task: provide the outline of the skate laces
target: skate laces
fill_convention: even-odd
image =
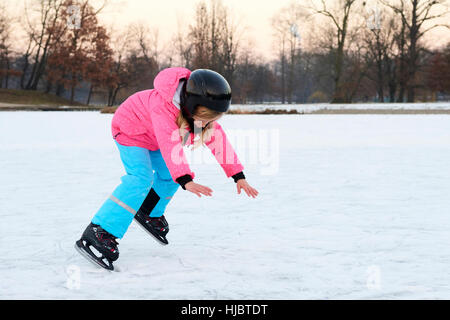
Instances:
[[[116,237],[115,237],[103,229],[102,228],[98,228],[98,232],[100,236],[99,239],[108,243],[112,245],[117,247],[119,244]]]
[[[158,227],[158,228],[162,227],[166,227],[167,223],[164,217],[165,216],[159,217],[153,217],[147,216],[149,217],[146,217],[147,222],[151,223],[154,227]]]

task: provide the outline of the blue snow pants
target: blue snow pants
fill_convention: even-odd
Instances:
[[[138,147],[122,146],[116,142],[126,173],[121,179],[122,183],[116,188],[112,194],[106,201],[92,219],[92,223],[99,225],[105,230],[118,238],[122,238],[126,232],[134,217],[141,207],[144,201],[149,194],[151,189],[159,196],[159,200],[151,212],[145,212],[152,217],[159,217],[163,215],[166,207],[178,189],[179,185],[173,181],[169,171],[161,154],[160,150],[154,151]]]

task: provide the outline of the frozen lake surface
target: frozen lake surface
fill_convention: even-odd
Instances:
[[[121,271],[112,273],[96,268],[78,254],[72,247],[96,211],[117,185],[124,171],[110,133],[111,116],[92,112],[80,113],[0,112],[0,299],[450,299],[450,115],[228,115],[219,121],[235,143],[249,182],[261,193],[256,200],[236,194],[235,185],[204,152],[201,160],[188,153],[199,183],[210,186],[214,191],[213,198],[201,198],[180,189],[168,207],[166,216],[170,224],[169,246],[163,248],[133,223],[119,247],[121,256],[116,264]]]

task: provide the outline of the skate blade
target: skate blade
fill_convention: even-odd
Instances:
[[[115,271],[114,267],[113,265],[109,266],[107,265],[103,262],[98,261],[98,260],[93,258],[84,248],[78,245],[78,240],[74,247],[77,251],[90,262],[96,266],[109,271],[111,272]]]
[[[152,236],[157,242],[158,243],[162,246],[167,246],[169,244],[167,239],[163,239],[156,236],[145,228],[143,225],[136,220],[137,225],[148,234]]]

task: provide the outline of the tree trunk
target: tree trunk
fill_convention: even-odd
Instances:
[[[118,93],[122,87],[119,85],[115,86],[117,87],[113,87],[109,88],[108,93],[108,106],[113,106],[115,102],[116,98],[116,97]]]
[[[382,103],[384,103],[384,76],[383,63],[380,57],[381,56],[378,56],[377,65],[377,87],[378,101]]]
[[[6,66],[7,68],[5,80],[5,88],[8,89],[9,79],[10,69],[11,71],[10,64],[10,59],[7,55],[6,57]]]
[[[110,86],[108,89],[108,93],[107,106],[112,106],[112,98],[113,90]]]
[[[111,102],[111,106],[114,106],[115,105],[116,97],[118,93],[121,88],[119,87],[120,86],[116,87],[113,93]]]
[[[285,60],[284,52],[282,57],[281,74],[281,81],[282,83],[281,88],[281,92],[282,104],[285,104],[286,100],[285,94],[286,90],[285,75],[286,71]]]
[[[289,70],[288,89],[288,102],[290,105],[293,101],[294,77],[294,70],[295,58],[295,54],[294,50],[291,50],[290,65]]]
[[[408,56],[408,73],[407,98],[407,102],[414,102],[415,98],[415,77],[417,69],[417,45],[419,26],[417,25],[418,21],[417,11],[419,2],[415,0],[411,2],[413,6],[412,10],[411,25],[409,31],[409,38],[410,42]]]
[[[75,87],[73,84],[71,87],[70,103],[72,106],[74,103]]]
[[[395,101],[396,85],[397,84],[389,83],[389,101],[390,103],[394,103]]]
[[[60,83],[58,83],[56,89],[56,95],[60,97],[62,94],[64,90],[64,86]]]
[[[20,80],[20,85],[21,89],[25,89],[25,77],[29,66],[28,57],[25,57],[25,61],[24,66],[22,69],[22,74]]]
[[[400,87],[397,99],[397,102],[402,102],[400,103],[404,102],[405,88],[404,82],[402,80],[400,83]]]
[[[415,89],[413,85],[409,85],[411,86],[408,86],[407,93],[407,102],[411,103],[415,102]]]
[[[340,40],[338,40],[338,46],[336,54],[335,63],[334,70],[335,68],[335,76],[334,80],[335,86],[333,96],[331,103],[343,103],[347,102],[343,94],[343,90],[341,82],[344,54],[344,48],[345,34],[342,34]]]
[[[379,102],[384,103],[384,94],[383,85],[382,85],[378,87],[378,92],[377,92],[379,97],[378,100]]]
[[[52,89],[52,83],[49,81],[47,81],[47,83],[45,93],[50,93],[50,92]]]
[[[87,100],[86,104],[89,106],[93,90],[93,85],[91,84]]]
[[[404,99],[406,87],[405,64],[403,56],[402,55],[400,59],[399,78],[399,90],[397,100],[397,102],[404,102]]]

